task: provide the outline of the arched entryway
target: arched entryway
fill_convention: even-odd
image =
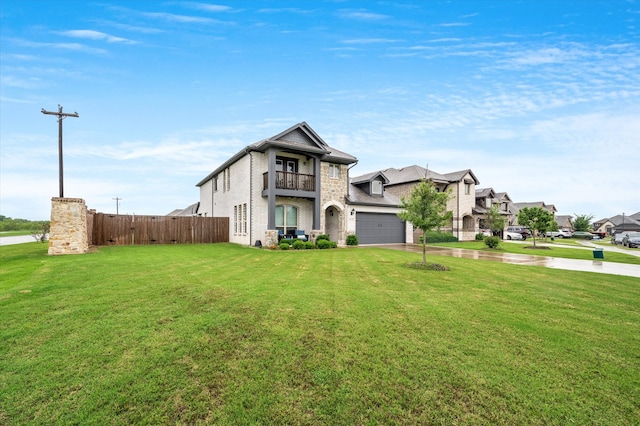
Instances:
[[[329,235],[331,241],[339,241],[340,219],[340,210],[334,206],[329,206],[325,211],[325,233]]]

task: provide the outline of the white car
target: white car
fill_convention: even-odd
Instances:
[[[524,238],[522,235],[522,234],[514,232],[507,232],[504,234],[504,238],[508,240],[524,240]]]

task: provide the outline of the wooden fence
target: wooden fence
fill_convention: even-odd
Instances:
[[[97,245],[136,245],[159,244],[184,244],[229,242],[229,219],[221,217],[162,216],[117,215],[100,213],[94,213],[93,218],[90,244]]]

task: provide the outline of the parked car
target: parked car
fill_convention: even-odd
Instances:
[[[564,229],[563,230],[553,231],[547,231],[545,234],[546,237],[563,238],[571,238],[572,234],[570,230]]]
[[[572,238],[590,240],[592,240],[594,236],[590,232],[580,231],[576,231],[572,233]]]
[[[625,235],[621,233],[617,233],[612,236],[611,243],[615,245],[621,245],[623,244],[623,240]]]
[[[623,238],[623,245],[630,248],[636,248],[640,247],[640,232],[630,232],[632,233],[627,233]]]
[[[532,234],[531,234],[530,230],[524,227],[518,226],[508,226],[506,232],[505,237],[506,239],[506,234],[511,233],[517,233],[521,234],[523,240],[527,240],[526,239],[531,237]]]
[[[515,232],[506,232],[505,235],[505,239],[510,240],[525,240],[525,238],[521,233]]]

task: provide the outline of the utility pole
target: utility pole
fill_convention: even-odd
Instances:
[[[59,165],[59,188],[60,198],[64,198],[63,181],[63,152],[62,143],[63,139],[62,124],[62,120],[67,117],[79,117],[78,112],[70,113],[63,113],[63,107],[58,104],[58,112],[52,112],[41,109],[42,114],[55,115],[58,117],[58,131]]]
[[[114,197],[116,198],[111,198],[116,201],[116,215],[119,215],[119,201],[123,199],[122,198]]]

